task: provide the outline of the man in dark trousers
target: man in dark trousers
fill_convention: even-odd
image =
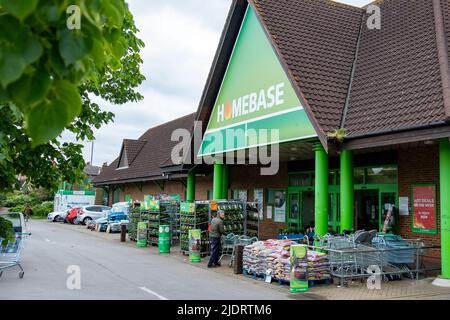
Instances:
[[[28,204],[27,203],[24,209],[24,212],[23,213],[25,217],[25,220],[27,223],[30,217],[33,213],[31,206]]]
[[[224,224],[223,220],[226,213],[222,210],[219,210],[216,217],[212,218],[209,235],[211,247],[211,252],[210,259],[208,264],[208,268],[211,268],[220,266],[219,258],[220,250],[220,245],[221,237],[224,233]]]

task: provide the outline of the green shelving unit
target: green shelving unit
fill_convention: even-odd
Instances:
[[[206,256],[209,252],[209,238],[208,234],[209,212],[209,201],[197,201],[192,203],[186,202],[182,202],[180,205],[180,249],[183,254],[189,254],[189,229],[201,229],[201,255]]]

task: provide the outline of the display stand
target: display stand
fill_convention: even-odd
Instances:
[[[208,222],[209,213],[210,213],[208,201],[197,201],[195,202],[182,202],[180,205],[180,249],[182,253],[186,255],[189,254],[189,230],[196,229],[201,230],[201,245],[200,254],[205,257],[209,252]]]
[[[245,221],[244,225],[245,227],[244,232],[246,236],[253,237],[257,237],[259,240],[259,225],[260,223],[258,207],[256,202],[249,202],[247,203],[246,204],[245,217]]]
[[[210,204],[209,220],[211,221],[213,213],[215,213],[219,210],[223,210],[225,212],[224,225],[224,229],[225,235],[231,234],[240,235],[245,235],[245,221],[246,207],[245,202],[232,200],[230,201],[221,201],[211,201]]]
[[[148,216],[148,244],[150,245],[157,246],[159,237],[159,225],[170,225],[171,229],[172,237],[173,235],[173,219],[174,215],[178,212],[178,202],[174,200],[175,201],[168,201],[152,200],[149,205]]]

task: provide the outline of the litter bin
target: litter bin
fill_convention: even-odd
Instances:
[[[240,244],[236,244],[238,245],[235,245],[234,254],[234,273],[237,274],[242,274],[243,272],[243,255],[244,245]]]
[[[159,228],[159,232],[158,245],[159,253],[170,253],[171,241],[171,237],[170,226],[168,225],[160,225]]]

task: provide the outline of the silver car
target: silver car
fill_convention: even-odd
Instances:
[[[78,223],[84,224],[85,225],[90,221],[98,219],[104,217],[105,215],[104,211],[112,210],[111,209],[111,207],[100,205],[89,205],[87,206],[82,206],[82,207],[78,214],[77,219]]]

